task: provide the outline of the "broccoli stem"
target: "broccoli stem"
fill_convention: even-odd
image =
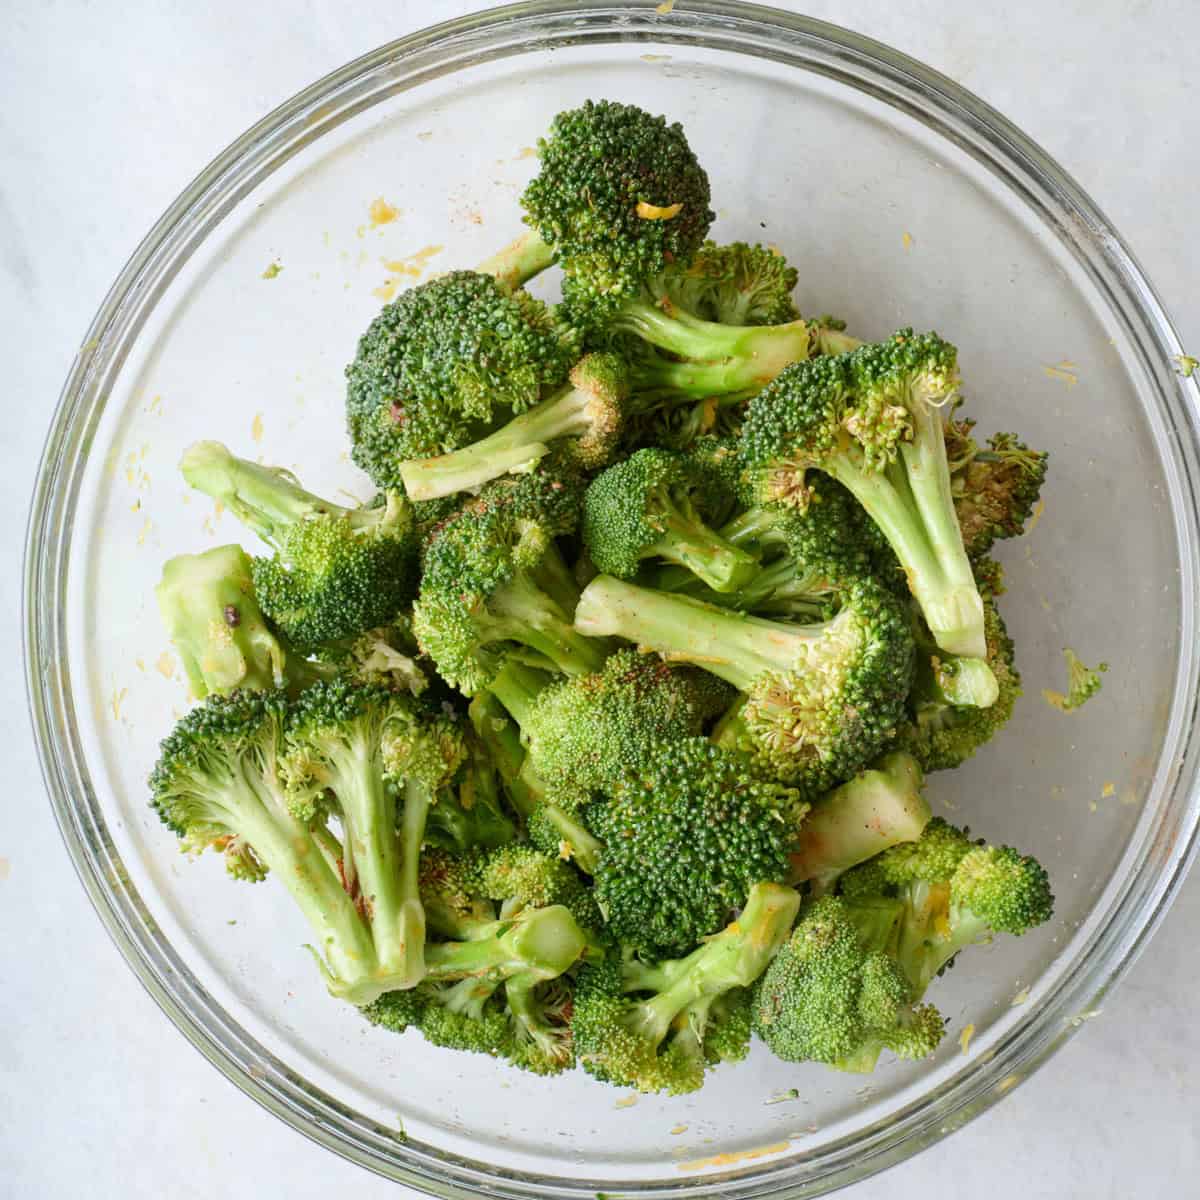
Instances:
[[[951,653],[981,659],[987,655],[983,605],[962,540],[953,503],[940,419],[929,405],[916,402],[910,406],[914,428],[913,440],[900,446],[900,460],[881,471],[859,469],[844,453],[830,456],[824,468],[852,492],[885,535],[905,571],[912,592],[939,647]]]
[[[510,659],[492,681],[488,691],[477,696],[471,705],[472,722],[492,754],[513,806],[526,822],[539,812],[571,850],[571,861],[589,875],[594,874],[603,845],[574,817],[546,798],[547,786],[530,765],[517,728],[529,721],[537,696],[549,681],[545,673],[528,668]],[[503,708],[499,713],[489,701],[492,696]],[[505,719],[504,708],[513,720]]]
[[[733,544],[740,546],[747,544],[756,545],[765,540],[772,542],[779,539],[772,537],[780,521],[779,516],[764,508],[750,508],[739,514],[724,525],[719,531],[722,537]]]
[[[531,574],[538,585],[558,606],[565,613],[573,613],[579,597],[579,587],[556,544],[551,541],[536,566],[531,569]]]
[[[281,536],[289,527],[318,515],[351,517],[356,511],[329,502],[303,489],[289,472],[236,457],[222,444],[212,441],[201,441],[189,447],[179,465],[187,484],[222,504],[243,524],[275,549],[280,549]],[[383,517],[383,510],[363,510],[356,520],[366,524],[377,524]]]
[[[506,583],[497,588],[491,595],[486,616],[480,614],[478,622],[486,627],[492,639],[516,641],[543,655],[566,675],[588,674],[600,668],[605,656],[602,648],[573,628],[570,619],[548,594],[523,572],[519,571]]]
[[[480,274],[492,274],[507,291],[515,290],[553,264],[556,256],[553,248],[546,244],[536,231],[530,230],[521,235],[512,242],[479,264],[476,269]]]
[[[399,470],[408,496],[415,501],[429,500],[476,488],[506,474],[529,468],[548,453],[552,442],[560,438],[582,436],[590,430],[593,421],[594,393],[568,385],[475,443],[444,455],[401,463]]]
[[[632,1007],[626,1024],[656,1044],[665,1038],[674,1020],[683,1010],[735,988],[753,984],[789,933],[800,906],[800,895],[790,887],[762,882],[754,886],[740,915],[727,927],[683,959],[646,972],[644,978],[634,978],[635,987],[654,986],[646,980],[666,984],[663,990]]]
[[[915,996],[921,996],[935,977],[955,955],[968,946],[989,940],[993,931],[987,921],[970,910],[951,904],[949,883],[911,884],[907,903],[911,915],[900,924],[900,935],[896,955],[912,985]]]
[[[239,830],[239,836],[253,848],[255,855],[285,887],[309,923],[316,943],[310,948],[331,994],[355,1004],[365,1004],[397,985],[377,979],[376,954],[370,930],[310,830],[289,813],[283,798],[272,794],[267,786],[257,785],[241,767],[220,796],[224,825]]]
[[[707,590],[701,594],[691,573],[668,568],[654,574],[650,579],[651,586],[661,591],[689,595],[720,607],[755,613],[799,617],[811,621],[820,620],[826,604],[822,597],[828,590],[828,580],[816,574],[797,576],[796,562],[786,556],[758,569],[749,582],[735,591],[723,594],[715,590]]]
[[[753,579],[758,568],[757,560],[753,556],[731,544],[711,529],[700,519],[686,499],[680,502],[666,489],[660,489],[651,502],[651,506],[661,525],[660,536],[643,551],[643,557],[657,556],[687,569],[716,592],[726,593],[735,591]]]
[[[348,877],[352,868],[368,912],[378,967],[395,990],[414,986],[423,977],[424,915],[416,882],[416,868],[410,846],[402,853],[397,831],[399,817],[395,796],[383,781],[374,747],[362,736],[332,755],[339,776],[338,796],[344,836],[343,847]],[[409,783],[406,800],[413,804],[406,802],[401,836],[414,838],[417,855],[423,835],[429,795]]]
[[[671,595],[632,585],[608,576],[598,576],[582,593],[575,617],[575,629],[592,637],[615,636],[655,650],[669,660],[693,663],[746,692],[762,674],[786,669],[797,658],[802,648],[820,641],[838,620],[800,627],[726,611],[686,596]]]
[[[629,366],[634,391],[644,396],[660,393],[677,401],[680,396],[699,400],[735,394],[755,394],[774,376],[757,360],[727,359],[715,361],[674,361],[658,355],[641,355]],[[770,370],[777,374],[787,363],[771,364]]]
[[[490,932],[467,941],[430,944],[426,949],[427,978],[435,982],[469,978],[507,979],[518,975],[533,982],[556,978],[576,962],[587,948],[587,939],[565,906],[554,905],[527,911],[515,921],[497,921]]]
[[[710,388],[712,393],[734,391],[769,382],[788,364],[809,357],[809,330],[803,320],[775,326],[734,326],[705,321],[665,302],[662,308],[641,300],[624,302],[614,319],[614,326],[636,334],[651,345],[701,364],[719,364],[729,367],[719,387]]]
[[[815,895],[825,893],[842,873],[898,843],[916,841],[932,815],[928,804],[921,794],[922,774],[918,763],[908,754],[896,753],[885,756],[875,767],[862,772],[821,798],[803,819],[791,858],[790,883],[809,882]]]

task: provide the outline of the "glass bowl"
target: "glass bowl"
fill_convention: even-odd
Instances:
[[[461,19],[384,47],[315,84],[249,131],[204,171],[157,224],[115,284],[81,347],[54,418],[34,499],[27,563],[28,686],[48,789],[70,853],[101,917],[146,987],[195,1046],[250,1096],[318,1142],[389,1177],[444,1196],[813,1195],[873,1172],[931,1143],[1010,1091],[1071,1034],[1141,947],[1180,882],[1197,829],[1197,384],[1178,373],[1180,346],[1152,290],[1116,233],[1074,182],[1004,119],[945,78],[882,46],[826,25],[758,7],[696,0],[666,16],[647,4],[528,4]],[[625,1097],[577,1073],[547,1082],[374,1029],[323,992],[284,890],[229,883],[216,856],[187,863],[146,806],[145,776],[186,690],[159,624],[151,592],[164,556],[242,537],[234,521],[185,489],[175,466],[186,444],[207,436],[296,469],[313,489],[365,494],[342,438],[342,368],[379,303],[428,272],[473,264],[520,231],[516,197],[535,167],[531,148],[552,113],[597,95],[628,99],[681,120],[712,177],[717,238],[774,242],[799,266],[802,311],[842,315],[857,334],[881,337],[900,325],[937,329],[960,346],[970,410],[985,433],[1012,428],[1053,455],[1044,513],[1029,536],[1001,550],[1010,589],[1004,603],[1027,684],[1010,730],[963,770],[930,780],[934,810],[1039,854],[1053,874],[1059,910],[1048,928],[980,950],[934,989],[952,1027],[940,1053],[926,1064],[886,1063],[870,1078],[781,1063],[758,1048],[746,1063],[717,1070],[701,1093],[680,1099]],[[1072,717],[1043,703],[1042,687],[1062,687],[1062,647],[1110,663],[1103,694]]]

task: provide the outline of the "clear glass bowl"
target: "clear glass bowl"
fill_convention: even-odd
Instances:
[[[832,27],[762,8],[695,1],[666,17],[645,4],[531,4],[466,18],[391,44],[314,85],[252,129],[202,173],[153,230],[115,284],[80,350],[54,419],[34,500],[27,565],[28,680],[47,783],[70,852],[98,911],[135,971],[184,1034],[242,1089],[309,1137],[378,1172],[441,1195],[813,1195],[870,1173],[936,1140],[1012,1089],[1081,1023],[1147,937],[1183,874],[1197,829],[1197,386],[1176,371],[1180,347],[1151,289],[1112,227],[1062,170],[997,114],[945,78],[886,48]],[[960,345],[971,411],[983,432],[1013,428],[1054,457],[1044,516],[1029,537],[1002,550],[1010,587],[1005,603],[1028,689],[1009,731],[965,769],[930,781],[934,809],[1040,854],[1054,875],[1059,911],[1048,929],[979,951],[935,988],[952,1028],[941,1053],[924,1065],[885,1064],[869,1079],[783,1064],[760,1050],[689,1098],[628,1100],[578,1074],[546,1082],[376,1030],[325,996],[302,944],[306,933],[280,888],[233,885],[215,858],[186,863],[147,808],[144,779],[185,689],[158,622],[151,593],[163,557],[242,536],[232,519],[186,493],[175,466],[186,444],[209,435],[298,470],[311,487],[365,493],[342,439],[342,368],[379,303],[426,272],[473,263],[519,231],[516,196],[534,167],[530,148],[553,112],[595,95],[630,99],[681,120],[712,176],[718,238],[777,242],[800,267],[802,310],[843,315],[855,332],[881,337],[900,324],[936,328]],[[1103,695],[1071,718],[1044,705],[1040,688],[1061,686],[1063,645],[1110,664]],[[797,1100],[765,1103],[795,1087]]]

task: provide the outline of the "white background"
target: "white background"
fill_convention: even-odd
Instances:
[[[432,22],[487,6],[458,0],[291,4],[35,1],[5,5],[0,55],[0,346],[8,382],[0,447],[0,613],[7,639],[0,654],[0,727],[4,732],[6,794],[0,810],[0,1189],[8,1197],[191,1197],[264,1200],[278,1196],[396,1197],[404,1191],[342,1162],[267,1115],[209,1067],[162,1016],[110,944],[73,874],[45,799],[26,718],[18,640],[21,542],[36,461],[61,381],[103,293],[149,225],[201,167],[244,129],[301,87],[362,52]],[[1193,353],[1200,347],[1200,56],[1200,5],[1183,0],[1028,0],[970,5],[920,0],[814,0],[802,10],[872,35],[926,61],[990,101],[1050,151],[1094,196],[1138,254]],[[1200,1196],[1200,1035],[1198,1031],[1200,880],[1194,877],[1133,973],[1066,1049],[1004,1102],[950,1140],[850,1192],[855,1200],[932,1200],[937,1197],[1114,1198]]]

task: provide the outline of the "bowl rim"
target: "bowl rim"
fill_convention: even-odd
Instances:
[[[1157,296],[1125,244],[1087,194],[1055,161],[995,110],[945,76],[880,43],[828,23],[737,0],[689,0],[687,8],[663,14],[649,5],[595,0],[532,0],[440,23],[387,44],[327,75],[279,106],[219,154],[167,209],[121,271],[91,325],[64,384],[44,447],[32,500],[26,539],[22,622],[28,700],[43,776],[68,853],[97,913],[140,981],[188,1040],[242,1091],[315,1142],[377,1173],[438,1196],[593,1197],[599,1189],[636,1195],[811,1196],[860,1180],[939,1140],[1005,1095],[1070,1037],[1106,990],[1129,969],[1170,905],[1197,849],[1200,820],[1200,739],[1196,739],[1200,655],[1185,652],[1196,640],[1200,504],[1200,382],[1172,369],[1184,351]],[[951,140],[1000,178],[1049,226],[1108,296],[1173,440],[1174,458],[1165,461],[1179,547],[1183,653],[1154,787],[1122,861],[1092,912],[1104,915],[1045,999],[1006,1034],[988,1061],[974,1060],[896,1114],[808,1154],[764,1160],[750,1167],[665,1182],[580,1180],[503,1171],[409,1142],[311,1087],[252,1039],[220,1008],[156,931],[109,838],[76,729],[66,654],[64,587],[83,464],[112,381],[155,302],[194,249],[242,197],[305,145],[370,105],[437,75],[536,48],[617,42],[689,45],[760,56],[830,77],[886,102]]]

